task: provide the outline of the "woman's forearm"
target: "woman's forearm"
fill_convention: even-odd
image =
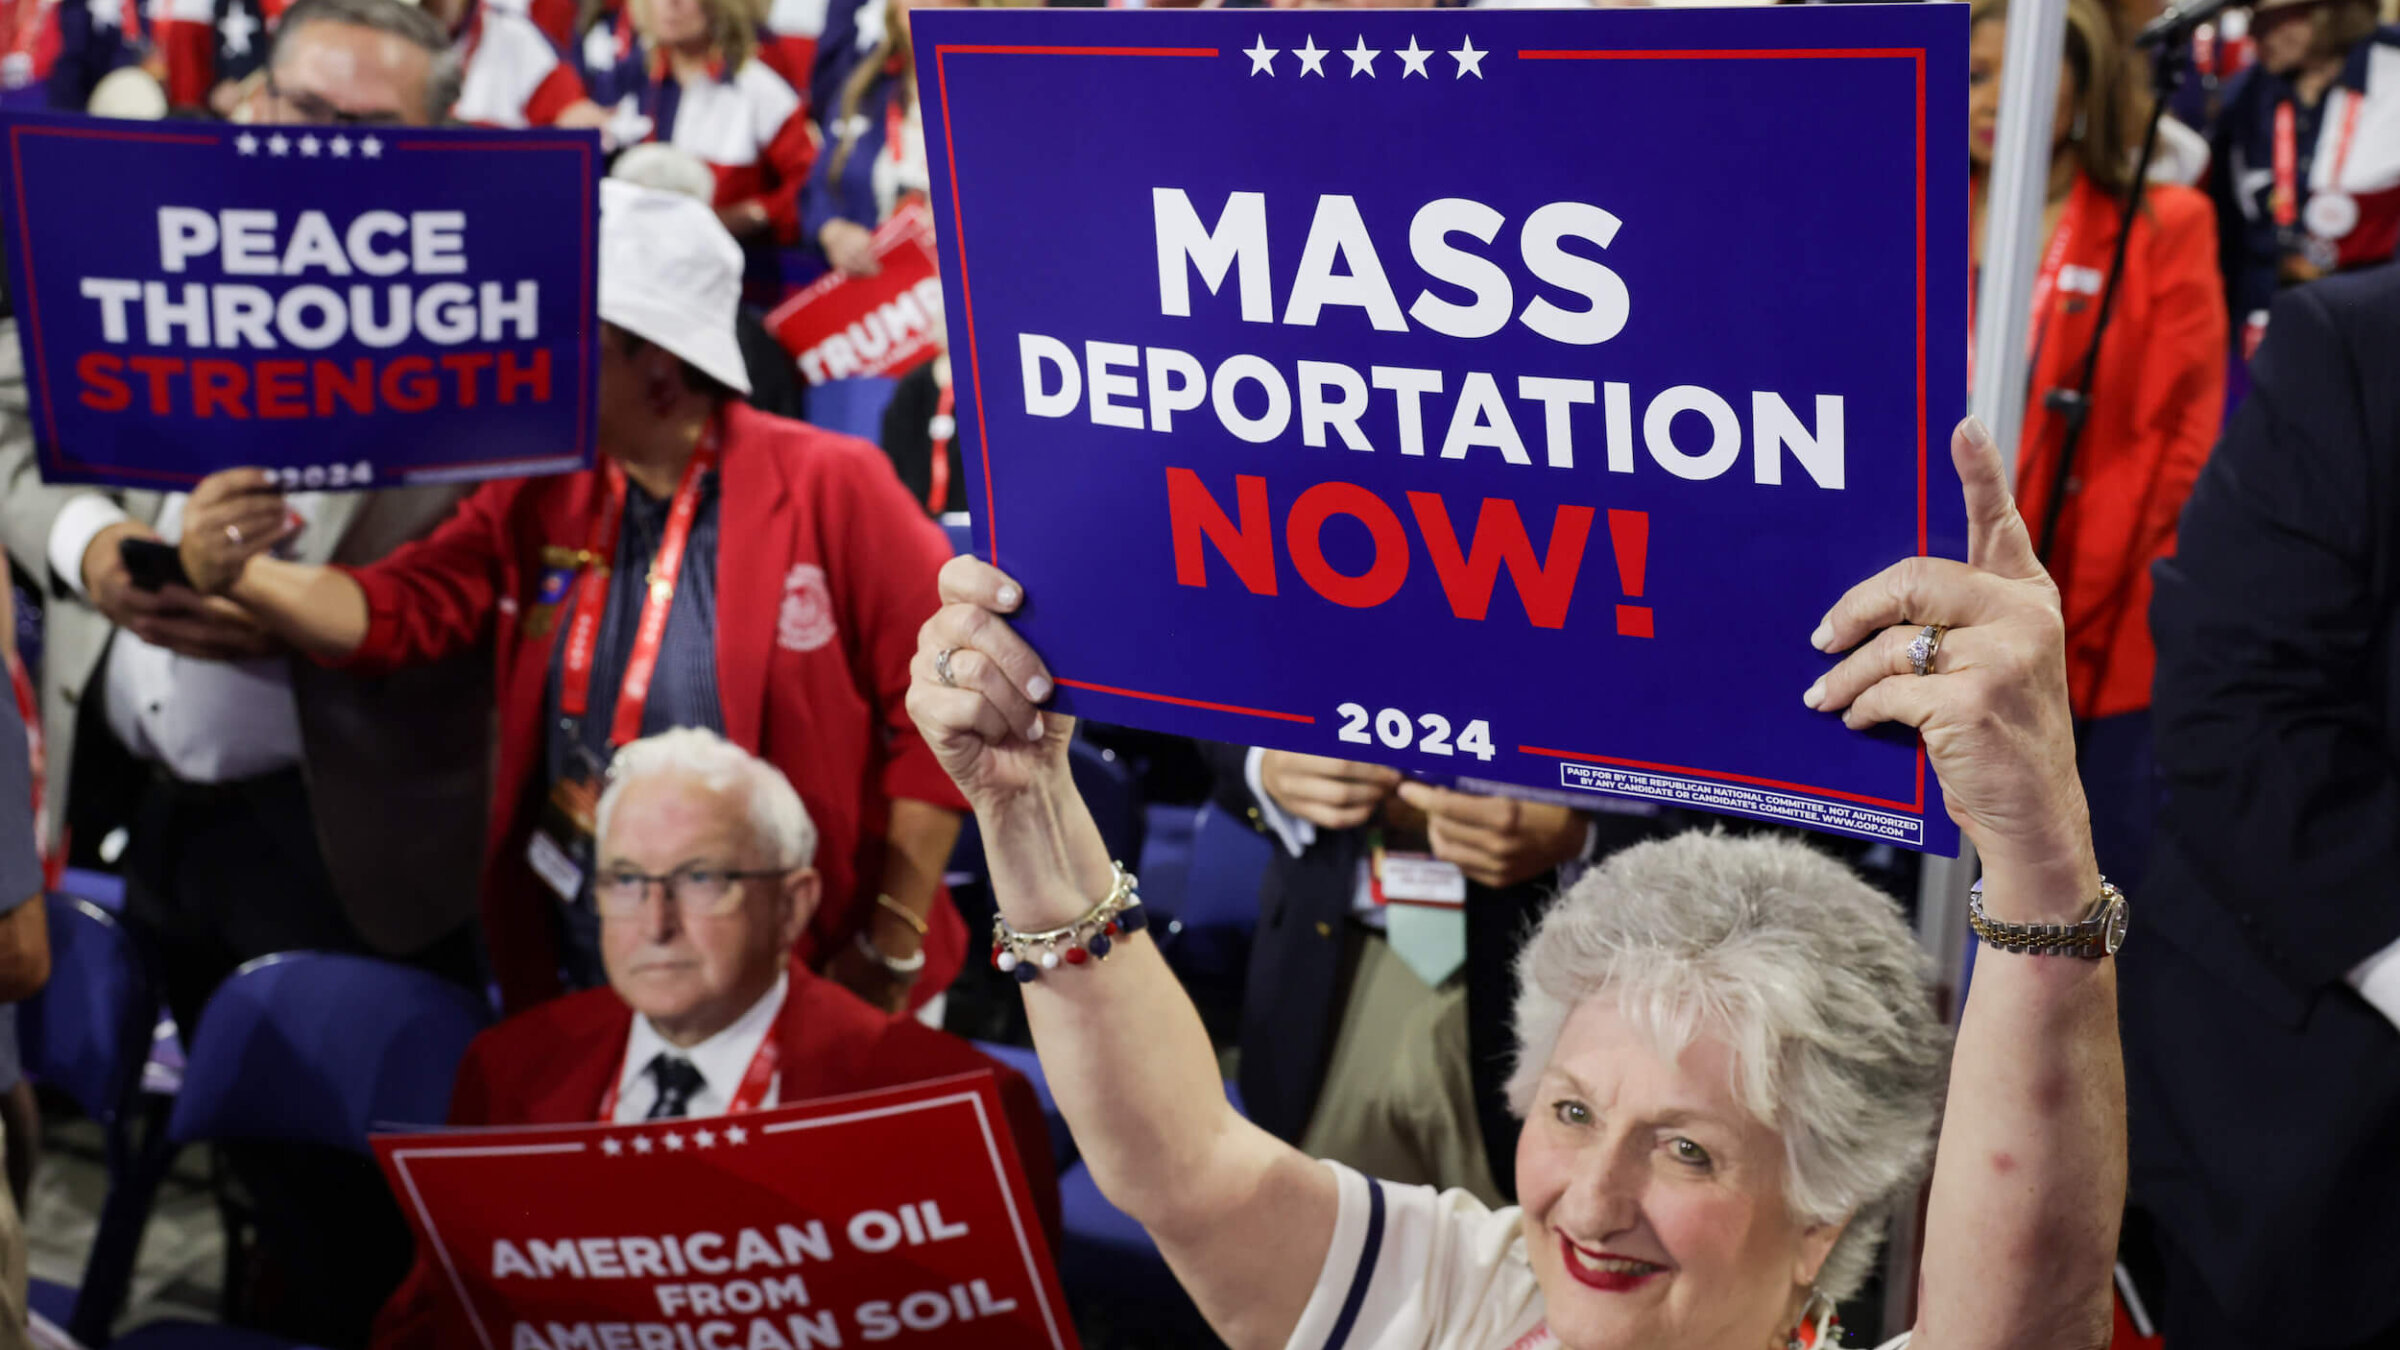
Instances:
[[[1234,1346],[1280,1346],[1298,1321],[1331,1240],[1339,1200],[1331,1174],[1239,1116],[1227,1102],[1212,1045],[1194,1007],[1151,940],[1136,934],[1120,942],[1105,961],[1060,967],[1023,986],[1028,1017],[1049,1084],[1096,1182],[1111,1201],[1145,1226],[1213,1326]],[[1020,929],[1038,931],[1072,922],[1108,893],[1112,877],[1108,850],[1061,763],[1053,782],[979,818],[1000,911]]]
[[[2118,1039],[2115,960],[2017,954],[1986,947],[1979,953],[1960,1026],[1928,1215],[1916,1343],[1926,1350],[2042,1345],[2060,1350],[2097,1350],[2109,1343],[2112,1327],[2112,1278],[2127,1176],[2123,1062]],[[2052,864],[1989,858],[1985,872],[1986,909],[1995,920],[2016,923],[2074,922],[2083,918],[2100,892],[2087,849]]]
[[[1171,1222],[1187,1191],[1184,1179],[1207,1168],[1208,1146],[1232,1112],[1225,1099],[1215,1055],[1196,1012],[1151,941],[1137,937],[1119,943],[1106,962],[1058,968],[1023,986],[1027,1013],[1054,1094],[1097,1181],[1117,1204],[1142,1223]],[[1019,930],[1036,931],[1071,923],[1108,893],[1113,875],[1107,850],[1085,805],[1070,782],[1031,792],[1001,811],[979,817],[999,910]]]
[[[364,592],[356,580],[337,568],[290,563],[267,555],[251,559],[227,594],[289,645],[319,660],[341,660],[353,654],[365,639],[369,624],[369,612]]]

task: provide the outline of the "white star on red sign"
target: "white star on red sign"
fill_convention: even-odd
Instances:
[[[621,1156],[623,1149],[622,1143],[616,1137],[604,1137],[601,1142],[602,1151],[609,1157]]]
[[[745,1143],[748,1136],[747,1130],[739,1126],[728,1126],[723,1133],[728,1144],[737,1146]]]
[[[664,1135],[662,1141],[669,1152],[682,1151],[684,1146],[684,1138],[681,1134],[670,1132]]]
[[[717,1136],[712,1132],[704,1128],[693,1131],[693,1138],[697,1146],[702,1149],[712,1148],[716,1142]]]
[[[643,1154],[650,1154],[653,1150],[653,1142],[647,1135],[635,1135],[632,1140],[632,1145],[636,1153]]]

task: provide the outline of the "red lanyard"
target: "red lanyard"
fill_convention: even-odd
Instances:
[[[2029,363],[2037,356],[2064,264],[2076,234],[2078,217],[2088,208],[2088,200],[2093,191],[2088,180],[2078,175],[2041,261],[2028,310],[2027,343]],[[1968,309],[1968,376],[1972,386],[1974,365],[1977,295],[1971,288]]]
[[[2278,226],[2289,228],[2298,220],[2299,202],[2296,138],[2296,112],[2292,101],[2286,100],[2277,105],[2274,122],[2272,213]],[[2344,113],[2331,170],[2326,180],[2329,190],[2338,190],[2364,100],[2356,91],[2343,87]]]
[[[929,486],[926,501],[929,512],[938,516],[944,511],[947,501],[950,471],[948,462],[950,446],[955,433],[955,413],[954,392],[951,383],[945,380],[940,383],[936,412],[930,427],[932,431],[929,474]]]
[[[774,1026],[770,1023],[766,1035],[754,1055],[724,1114],[744,1113],[760,1109],[776,1078],[780,1057],[780,1048],[774,1036]],[[616,1074],[610,1081],[600,1106],[597,1119],[604,1124],[613,1121],[619,1097],[620,1086],[625,1076],[626,1065],[621,1061]]]
[[[718,430],[712,422],[696,446],[671,503],[612,721],[610,744],[617,748],[640,738],[644,711],[689,537],[697,513],[702,479],[719,458]],[[605,467],[605,500],[594,516],[583,555],[584,565],[568,629],[562,680],[561,713],[579,721],[588,709],[592,668],[628,486],[622,468],[611,460]]]
[[[16,708],[24,723],[27,740],[31,774],[31,804],[36,849],[41,850],[45,889],[57,889],[63,876],[64,850],[44,847],[49,832],[46,811],[46,763],[39,703],[34,683],[19,657],[11,651],[5,661]]]

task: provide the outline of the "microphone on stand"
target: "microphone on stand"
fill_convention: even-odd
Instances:
[[[2250,0],[2189,0],[2189,2],[2171,7],[2144,27],[2135,38],[2136,48],[2151,49],[2171,40],[2179,40],[2199,25],[2214,18],[2225,10],[2246,5]]]

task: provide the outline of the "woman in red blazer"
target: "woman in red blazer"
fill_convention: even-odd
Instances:
[[[2119,290],[2090,392],[2090,410],[2060,495],[2056,490],[2067,425],[2048,395],[2078,388],[2116,242],[2120,204],[2132,178],[2142,110],[2109,18],[2092,0],[2070,0],[2044,225],[2044,251],[2027,340],[2032,355],[2027,410],[2019,443],[2017,499],[2064,597],[2070,685],[2097,847],[2104,871],[2129,889],[2146,861],[2157,798],[2147,719],[2155,655],[2147,625],[2151,562],[2172,552],[2178,515],[2220,427],[2227,331],[2212,206],[2199,191],[2150,183],[2132,225]],[[1993,146],[2008,0],[1977,0],[1972,11],[1970,153],[1974,169],[1973,245],[1980,265],[1987,170]]]

